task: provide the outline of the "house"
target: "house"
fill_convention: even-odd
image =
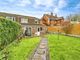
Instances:
[[[47,26],[47,32],[59,32],[57,31],[62,32],[61,28],[63,23],[64,23],[64,18],[62,17],[58,17],[56,13],[55,16],[52,12],[49,14],[44,14],[42,18],[41,19],[40,23],[45,26]]]
[[[58,17],[57,15],[53,15],[52,11],[51,14],[44,14],[41,20],[41,24],[48,26],[59,26],[63,23],[64,19],[63,17]]]
[[[23,30],[23,34],[27,36],[31,36],[35,35],[36,32],[42,32],[40,33],[44,32],[45,33],[47,29],[46,30],[46,26],[42,27],[44,26],[40,24],[40,19],[36,18],[37,17],[27,16],[21,15],[8,13],[0,12],[0,17],[3,17],[11,20],[17,22],[21,24]]]

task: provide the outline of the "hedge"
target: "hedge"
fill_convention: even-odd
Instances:
[[[0,17],[0,51],[2,49],[7,45],[16,39],[22,32],[21,25],[18,23],[5,18]]]

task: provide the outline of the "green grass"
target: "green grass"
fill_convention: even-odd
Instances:
[[[28,58],[36,47],[40,40],[39,41],[39,37],[35,37],[33,38],[23,38],[20,43],[16,44],[15,42],[12,43],[8,46],[6,48],[10,53],[8,55],[8,60],[28,60]],[[0,52],[0,58],[2,58],[2,53],[5,49],[4,50]]]
[[[60,35],[60,39],[58,41],[58,35],[56,34],[51,35],[53,34],[49,35],[47,35],[49,43],[48,42],[49,46],[50,58],[50,60],[80,60],[80,38],[71,37]]]

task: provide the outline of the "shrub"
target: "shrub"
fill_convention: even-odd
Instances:
[[[18,36],[20,35],[22,31],[21,30],[21,25],[19,23],[11,21],[11,20],[4,18],[0,17],[0,50],[4,48],[4,46],[5,46],[15,40],[17,37]]]

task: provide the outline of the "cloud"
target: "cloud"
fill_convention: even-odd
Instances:
[[[78,12],[79,14],[80,10],[80,1],[74,8],[75,12]]]
[[[77,10],[80,10],[80,3],[79,4],[76,1],[70,1],[70,0],[0,0],[0,7],[1,9],[0,9],[0,11],[6,11],[6,12],[11,11],[12,13],[17,13],[17,12],[21,14],[24,14],[24,15],[27,14],[27,15],[37,16],[37,17],[41,17],[41,15],[43,15],[45,12],[53,12],[54,13],[63,15],[62,14],[64,15],[64,14],[70,13],[72,11],[72,12],[76,12],[74,10],[78,11]],[[74,5],[76,6],[71,8],[69,6],[71,6],[71,3],[75,3]],[[69,3],[69,6],[68,6],[68,3]],[[76,3],[78,4],[76,5]],[[3,8],[1,8],[3,6]],[[66,8],[66,7],[68,7]],[[75,2],[76,2],[76,3]],[[68,11],[67,10],[68,10]],[[15,11],[15,12],[14,12]]]
[[[6,0],[9,2],[14,2],[16,0]]]
[[[52,0],[45,0],[47,1],[43,0],[35,0],[35,4],[38,5],[43,5],[48,6],[52,6]]]
[[[50,11],[51,13],[51,11],[55,13],[59,13],[61,10],[62,9],[68,5],[67,0],[45,0],[47,1],[43,0],[34,0],[35,2],[33,6],[35,9],[42,9],[44,11]],[[41,7],[42,6],[44,7]]]
[[[35,0],[34,3],[35,1],[34,6],[34,8],[39,8],[41,6],[45,6],[45,8],[50,8],[48,7],[54,6],[53,0]]]
[[[80,4],[79,2],[75,8],[78,8],[76,9],[80,8]]]
[[[32,15],[38,14],[36,15],[41,14],[41,12],[42,12],[43,13],[47,11],[48,12],[52,12],[58,14],[59,14],[62,9],[67,6],[68,2],[67,4],[67,0],[45,0],[47,1],[43,0],[34,0],[33,3],[33,5],[31,1],[32,0],[19,0],[18,5],[19,6],[24,7],[30,4],[32,5],[28,7],[34,6],[33,7],[32,10],[35,9],[33,10],[35,11],[30,11],[35,13]],[[38,9],[40,11],[42,11],[40,12],[38,12]],[[37,11],[37,13],[35,12]],[[31,14],[32,14],[33,13],[31,13]]]
[[[66,0],[59,0],[58,4],[58,8],[62,8],[67,6],[67,4],[68,4]]]
[[[58,13],[60,11],[59,8],[54,8],[53,12],[56,13]]]
[[[65,7],[68,5],[67,1],[65,0],[59,0],[56,6],[53,11],[53,12],[58,13]]]
[[[30,4],[31,4],[31,0],[20,0],[17,2],[17,6],[25,7],[26,6]]]

